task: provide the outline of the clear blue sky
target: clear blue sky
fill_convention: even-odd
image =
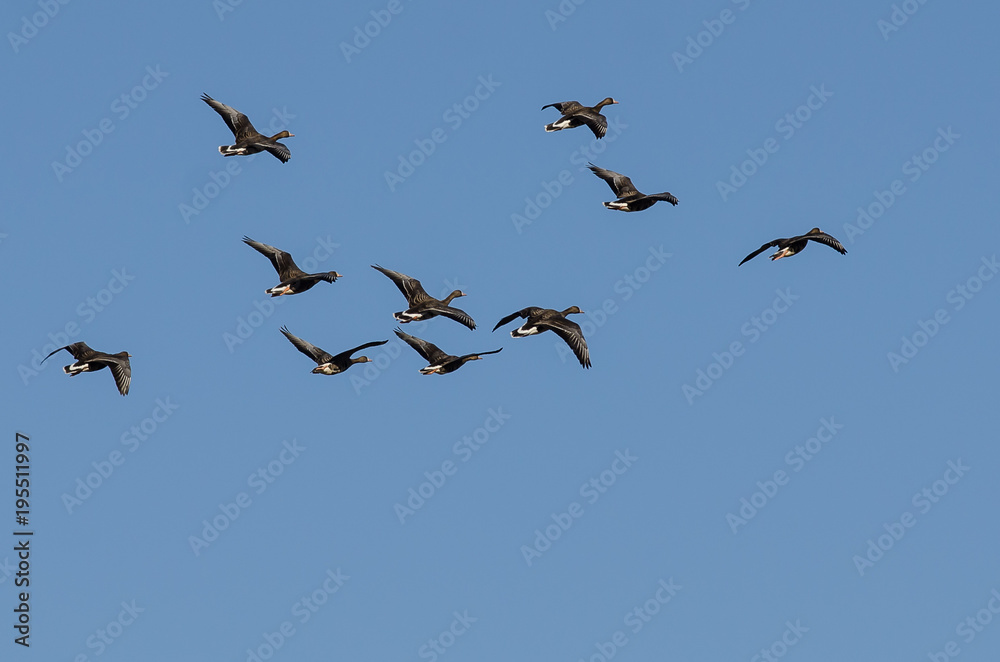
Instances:
[[[6,151],[0,254],[8,310],[3,332],[4,436],[0,603],[6,615],[2,659],[73,660],[590,660],[928,660],[995,661],[1000,653],[996,505],[1000,499],[997,392],[1000,231],[996,215],[998,81],[995,2],[872,3],[656,2],[354,3],[196,2],[104,5],[13,1],[2,8]],[[415,276],[436,297],[459,287],[476,332],[443,318],[403,328],[453,354],[505,349],[446,376],[421,376],[422,359],[392,335],[404,298],[370,263]],[[14,440],[17,431],[31,438],[31,650],[15,645]],[[580,309],[594,367],[584,371],[553,334],[516,340],[494,323],[529,305]],[[262,131],[290,130],[291,162],[219,155],[233,138],[202,92],[240,110]],[[65,351],[37,368],[36,358],[77,339],[103,351],[133,353],[131,394],[122,399],[107,372],[69,378]],[[290,251],[302,267],[344,274],[301,295],[270,300],[263,291],[279,282],[266,259],[241,242],[243,235]],[[630,214],[604,209],[610,188],[586,170],[587,161],[628,175],[644,193],[671,192],[681,201]],[[332,353],[375,340],[392,339],[344,375],[324,377],[279,332],[280,326]],[[609,95],[609,135],[598,144],[586,128],[544,133],[559,113],[542,105],[574,99],[590,105]],[[847,256],[815,243],[791,259],[738,262],[766,241],[804,233],[816,225],[843,241]]]

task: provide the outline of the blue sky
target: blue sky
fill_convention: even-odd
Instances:
[[[106,6],[38,0],[4,5],[7,152],[0,254],[10,311],[4,330],[5,543],[0,550],[0,598],[10,619],[25,587],[30,592],[30,653],[6,630],[3,653],[47,660],[588,660],[996,660],[1000,649],[1000,580],[996,560],[1000,457],[995,445],[999,229],[991,200],[997,174],[997,7],[991,3],[848,2],[825,6],[758,2],[514,2],[441,7],[404,0],[348,5],[216,1]],[[441,318],[403,328],[453,354],[505,349],[446,376],[420,376],[423,361],[392,334],[404,299],[373,263],[417,277],[434,297],[460,288],[477,331]],[[492,325],[520,307],[579,308],[594,367],[584,371],[553,334],[516,340]],[[242,110],[262,132],[290,131],[291,160],[220,156],[231,135],[202,93]],[[132,392],[122,399],[107,372],[68,378],[66,352],[37,364],[51,349],[80,339],[102,351],[132,353]],[[278,280],[266,259],[240,241],[244,235],[289,251],[306,270],[339,271],[344,278],[292,297],[265,297]],[[30,438],[30,586],[17,588],[13,482],[16,432]],[[612,191],[585,168],[588,162],[628,175],[644,193],[672,192],[681,202],[627,215],[603,208]],[[330,352],[389,338],[344,375],[325,377],[279,333],[280,326]],[[586,128],[545,133],[559,113],[542,105],[574,99],[589,105],[609,95],[608,136],[598,143]],[[766,241],[802,234],[816,225],[842,241],[846,256],[815,243],[790,260],[738,262]]]

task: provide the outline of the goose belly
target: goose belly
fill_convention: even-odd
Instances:
[[[542,331],[535,326],[528,326],[527,324],[511,331],[511,336],[515,338],[538,334]]]
[[[270,294],[272,296],[278,296],[288,294],[293,294],[295,293],[291,284],[280,284],[279,285],[264,291],[266,294]]]
[[[431,317],[421,312],[411,312],[410,310],[394,313],[394,318],[402,323],[407,323],[413,321],[420,321]]]

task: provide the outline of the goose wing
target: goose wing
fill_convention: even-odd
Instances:
[[[375,265],[369,265],[391,279],[407,300],[411,307],[415,305],[433,299],[424,290],[418,280],[401,273]]]
[[[335,358],[327,352],[292,334],[284,325],[280,330],[283,335],[302,353],[309,357],[319,365],[326,363],[332,362]]]
[[[542,110],[549,107],[553,107],[558,111],[564,115],[570,115],[585,107],[576,101],[566,101],[557,103],[549,104],[542,107]]]
[[[772,247],[778,246],[787,239],[777,239],[770,242],[763,244],[760,248],[746,256],[739,264],[739,266],[753,258]]]
[[[462,356],[461,355],[460,360],[465,361],[473,357],[479,357],[487,355],[499,353],[504,348],[501,348],[496,350],[483,352],[479,352]]]
[[[279,266],[278,256],[285,252],[272,246],[251,239],[247,236],[244,236],[242,241],[267,257],[276,271],[280,274],[281,270]]]
[[[599,139],[604,137],[607,131],[607,121],[605,117],[597,111],[590,108],[583,108],[578,111],[573,113],[574,116],[579,118],[591,129],[595,136]]]
[[[340,353],[332,357],[333,363],[346,362],[351,359],[351,355],[366,348],[387,344],[388,340],[376,341],[366,343]]]
[[[288,162],[290,159],[290,150],[282,143],[274,141],[256,143],[256,145],[270,153],[284,163]]]
[[[597,176],[606,182],[618,198],[621,198],[639,194],[629,178],[619,173],[595,166],[592,163],[587,167]]]
[[[298,268],[290,254],[274,247],[263,243],[255,241],[245,236],[243,242],[252,247],[259,252],[269,258],[281,281],[285,281],[289,279],[306,275],[305,273]]]
[[[574,322],[563,317],[548,317],[541,319],[536,323],[536,327],[552,330],[568,344],[584,368],[590,368],[591,364],[588,347],[580,327]]]
[[[454,357],[445,353],[435,345],[422,339],[409,335],[397,328],[395,334],[414,349],[430,364],[440,363],[446,360]]]
[[[835,238],[823,232],[811,233],[795,239],[805,239],[812,240],[830,247],[845,255],[847,252],[843,245]]]
[[[110,355],[101,360],[110,368],[114,377],[118,390],[123,397],[128,394],[131,380],[131,373],[130,362],[127,356],[121,357]]]
[[[203,94],[201,99],[217,112],[224,120],[234,135],[237,142],[251,138],[259,134],[247,117],[247,116],[233,108],[212,98],[208,94]]]
[[[517,318],[527,318],[530,316],[536,315],[545,310],[537,307],[527,307],[525,308],[510,314],[500,320],[493,329],[494,333],[499,328],[507,324]]]
[[[53,355],[60,351],[65,350],[69,351],[72,356],[79,361],[93,356],[96,352],[83,342],[81,341],[57,349],[53,351],[42,360],[43,362]]]
[[[476,324],[472,317],[461,309],[446,305],[440,302],[423,305],[422,310],[446,317],[456,321],[473,330],[476,328]]]
[[[648,196],[648,197],[653,198],[660,201],[665,201],[675,206],[679,203],[679,200],[669,192],[666,192],[657,194]]]

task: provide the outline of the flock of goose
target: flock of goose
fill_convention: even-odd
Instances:
[[[551,331],[566,342],[584,368],[591,368],[589,349],[580,327],[566,316],[583,312],[575,305],[561,311],[530,306],[505,316],[494,326],[493,331],[519,318],[527,321],[509,333],[514,339]],[[457,289],[442,300],[429,296],[416,278],[376,265],[370,265],[393,282],[406,299],[408,308],[392,315],[401,324],[426,320],[439,316],[449,318],[475,331],[475,321],[464,311],[451,305],[454,299],[466,294]],[[235,143],[217,148],[223,156],[251,155],[265,150],[284,163],[291,159],[290,149],[278,140],[295,136],[286,130],[269,137],[258,132],[243,113],[205,94],[200,98],[220,115],[234,135]],[[243,242],[268,257],[281,282],[265,291],[271,297],[304,293],[322,281],[333,283],[342,276],[335,271],[309,274],[298,268],[290,254],[272,246],[244,237]],[[62,369],[70,376],[110,368],[121,396],[128,393],[131,380],[130,354],[125,351],[113,354],[95,351],[83,342],[76,342],[49,353],[42,362],[61,350],[67,350],[76,361]],[[680,201],[669,192],[647,195],[638,191],[627,176],[591,164],[588,169],[608,184],[617,199],[602,204],[609,209],[627,212],[644,211],[661,200],[676,206]],[[280,330],[293,346],[316,363],[312,373],[330,375],[342,373],[355,364],[371,362],[366,356],[352,357],[355,352],[386,344],[388,340],[369,342],[334,355],[294,335],[284,325]],[[599,140],[607,132],[607,118],[600,112],[605,106],[620,103],[608,97],[590,108],[575,101],[548,104],[541,109],[555,108],[562,116],[544,127],[547,133],[587,125]],[[394,333],[428,362],[420,374],[445,374],[456,371],[467,362],[500,352],[503,348],[459,356],[449,355],[432,343],[405,333],[397,328]],[[745,257],[740,265],[772,247],[778,247],[771,260],[792,256],[802,251],[811,240],[824,244],[843,254],[848,252],[838,240],[814,227],[807,234],[770,241]]]

